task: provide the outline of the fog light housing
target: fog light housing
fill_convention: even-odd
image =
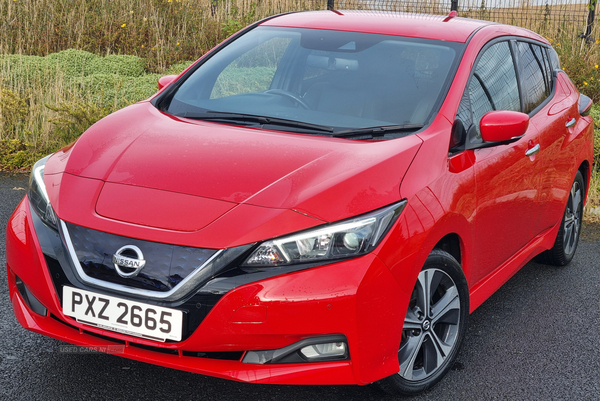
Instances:
[[[304,347],[300,350],[300,353],[309,360],[313,360],[334,357],[341,357],[345,356],[347,351],[347,347],[345,342],[334,342],[330,343],[326,343],[316,344]]]
[[[47,316],[47,310],[40,302],[30,291],[19,277],[15,273],[15,280],[17,289],[22,298],[30,309],[34,312],[42,316]]]
[[[350,360],[348,349],[347,340],[344,335],[330,335],[328,336],[316,337],[305,339],[280,349],[250,351],[246,352],[242,362],[252,364],[276,364],[318,362]]]

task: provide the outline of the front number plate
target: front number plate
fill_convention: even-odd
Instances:
[[[63,313],[74,318],[79,322],[88,325],[129,335],[160,341],[170,340],[181,341],[182,331],[183,311],[151,305],[65,286],[63,290]]]

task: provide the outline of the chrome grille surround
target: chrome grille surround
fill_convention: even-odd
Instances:
[[[165,301],[172,301],[181,298],[189,293],[192,289],[212,275],[215,270],[213,266],[214,262],[227,251],[186,247],[139,240],[93,230],[77,226],[60,220],[60,230],[77,274],[81,280],[87,284],[123,293]],[[138,282],[119,277],[114,270],[112,259],[112,254],[125,244],[146,247],[145,254],[148,260],[148,264],[138,276]],[[119,279],[109,281],[99,278],[114,277]]]

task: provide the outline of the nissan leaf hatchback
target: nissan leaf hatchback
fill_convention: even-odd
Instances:
[[[201,58],[181,75],[162,77],[157,95],[112,114],[91,127],[77,142],[37,162],[32,171],[29,191],[8,222],[6,246],[10,295],[17,320],[27,329],[83,347],[119,346],[123,357],[212,376],[248,382],[288,384],[377,384],[390,393],[415,394],[437,383],[452,366],[465,335],[469,314],[533,257],[553,265],[568,265],[577,248],[593,155],[591,100],[576,91],[547,40],[526,29],[455,17],[349,11],[298,12],[272,17],[247,27]]]

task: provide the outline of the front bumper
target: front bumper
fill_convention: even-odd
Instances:
[[[136,360],[207,375],[247,382],[289,384],[367,384],[399,371],[397,355],[403,318],[409,295],[403,292],[387,267],[373,253],[362,257],[281,275],[236,287],[221,297],[187,338],[178,343],[160,343],[83,325],[62,313],[60,294],[62,289],[56,287],[56,273],[50,269],[35,232],[28,201],[26,197],[13,213],[7,228],[7,263],[10,297],[16,317],[22,326],[30,330],[70,343],[96,349],[118,350],[119,355]],[[350,359],[341,361],[257,365],[241,362],[246,351],[281,349],[302,340],[327,335],[343,335],[347,339]],[[17,288],[17,277],[23,282],[29,292],[47,311],[45,316],[35,313]]]

